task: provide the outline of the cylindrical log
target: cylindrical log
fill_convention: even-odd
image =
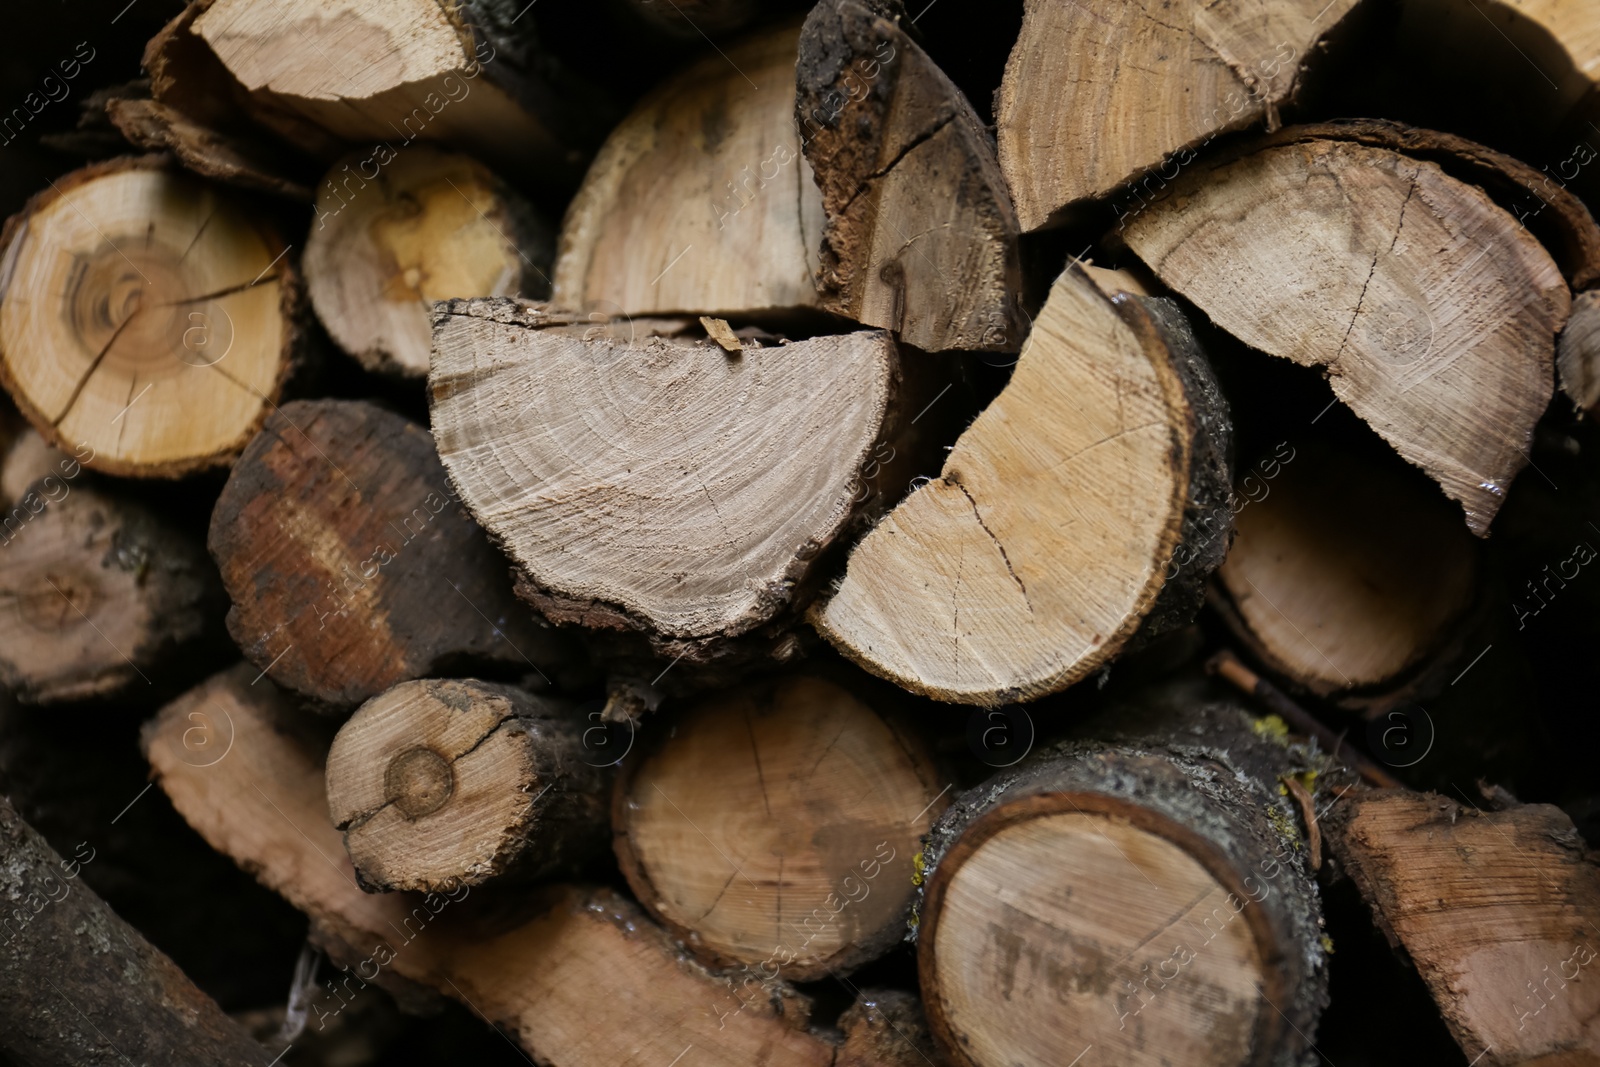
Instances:
[[[921,1003],[914,994],[901,990],[865,989],[858,992],[855,1002],[841,1015],[838,1025],[845,1035],[833,1067],[923,1067],[934,1062],[934,1050]]]
[[[30,487],[47,476],[55,476],[58,480],[76,478],[83,469],[81,463],[50,445],[39,432],[27,426],[5,444],[0,444],[0,503],[10,506],[20,502]],[[87,448],[79,450],[81,454],[89,452]]]
[[[565,642],[516,600],[502,558],[457,503],[426,429],[368,401],[318,400],[285,404],[241,456],[213,510],[208,544],[233,603],[228,630],[248,658],[279,683],[328,706],[352,707],[405,680],[490,664],[551,677],[573,657]]]
[[[814,677],[790,676],[757,683],[703,700],[677,719],[660,747],[631,759],[614,795],[613,824],[618,861],[640,901],[700,956],[716,964],[746,964],[764,975],[804,980],[852,968],[883,954],[906,935],[913,859],[918,840],[941,808],[942,786],[932,759],[912,736],[839,685]]]
[[[604,850],[608,837],[611,774],[600,766],[604,753],[586,751],[582,740],[586,724],[573,706],[533,696],[509,686],[473,681],[423,680],[404,683],[365,703],[338,732],[329,753],[327,769],[328,806],[363,888],[374,891],[448,892],[510,874],[526,879],[576,871],[583,862]]]
[[[1559,267],[1539,241],[1481,189],[1451,176],[1437,164],[1384,147],[1321,138],[1264,147],[1184,170],[1163,200],[1148,204],[1124,222],[1124,240],[1166,283],[1192,301],[1220,327],[1250,346],[1308,367],[1324,368],[1334,393],[1408,461],[1428,472],[1462,508],[1469,528],[1485,536],[1514,476],[1526,465],[1533,427],[1551,400],[1555,339],[1569,314],[1570,294]]]
[[[522,571],[519,589],[551,621],[642,633],[674,658],[711,659],[742,635],[792,622],[826,572],[830,548],[877,514],[898,488],[885,473],[929,451],[929,429],[944,413],[918,420],[934,398],[928,367],[905,360],[884,331],[819,336],[790,344],[747,343],[736,355],[709,341],[646,336],[643,327],[618,320],[613,331],[575,330],[535,305],[474,300],[439,306],[430,386],[431,421],[440,456],[462,500]]]
[[[828,599],[810,609],[815,627],[851,659],[910,690],[942,700],[995,706],[1054,693],[1098,669],[1130,644],[1189,622],[1201,604],[1206,576],[1220,563],[1228,542],[1228,457],[1232,433],[1225,401],[1178,308],[1169,301],[1103,293],[1074,266],[1057,278],[1004,391],[951,448],[941,476],[917,488],[853,548],[846,572]]]
[[[1577,407],[1592,414],[1600,409],[1600,291],[1590,291],[1578,295],[1574,300],[1572,314],[1558,341],[1557,364],[1562,389]]]
[[[548,297],[553,241],[551,230],[534,208],[486,167],[470,157],[420,145],[398,155],[375,174],[362,169],[363,152],[335,164],[318,190],[315,219],[307,241],[304,266],[311,304],[332,338],[371,371],[425,378],[430,363],[432,302],[449,298],[509,296]]]
[[[59,460],[59,472],[36,481],[4,516],[0,544],[0,680],[24,702],[44,704],[109,696],[135,685],[147,686],[181,655],[215,632],[225,601],[215,571],[199,543],[140,504],[89,486],[76,459]]]
[[[210,843],[309,915],[314,939],[328,950],[339,970],[311,1006],[311,1026],[369,995],[368,984],[426,986],[460,1000],[549,1067],[662,1067],[692,1044],[702,1067],[830,1067],[837,1047],[805,1031],[809,1003],[780,982],[737,984],[689,960],[674,940],[624,897],[609,889],[559,885],[521,901],[521,911],[477,909],[470,886],[449,894],[368,894],[360,891],[329,815],[320,753],[296,737],[287,700],[267,680],[251,685],[255,672],[245,664],[216,676],[169,706],[145,727],[143,742],[154,774],[180,814]]]
[[[261,1047],[159,951],[77,879],[81,862],[63,860],[0,796],[0,897],[7,901],[0,935],[0,1055],[28,1067],[79,1067],[131,1063],[202,1067],[261,1067],[268,1060]]]
[[[1238,487],[1237,537],[1215,583],[1216,605],[1236,636],[1268,669],[1298,689],[1355,706],[1392,698],[1404,690],[1421,699],[1463,650],[1462,637],[1483,594],[1479,546],[1461,524],[1455,510],[1428,480],[1387,453],[1304,441],[1274,462],[1277,477]]]
[[[280,236],[243,202],[151,156],[96,164],[62,177],[10,220],[0,241],[7,263],[0,314],[0,381],[45,440],[69,453],[86,446],[94,468],[118,475],[172,477],[229,463],[264,423],[293,368],[301,336],[299,287],[288,250]]]
[[[894,330],[902,341],[930,352],[950,349],[1017,351],[1025,333],[1016,217],[987,132],[965,96],[901,27],[856,0],[826,0],[806,20],[801,37],[795,114],[806,159],[812,164],[827,216],[818,275],[823,307],[863,323]]]
[[[1212,704],[1185,687],[1121,717],[1149,736],[1058,743],[956,799],[931,833],[922,861],[929,868],[920,912],[919,969],[928,1019],[943,1052],[959,1067],[1065,1064],[1089,1049],[1106,1062],[1135,1065],[1299,1065],[1328,995],[1319,903],[1299,822],[1307,817],[1278,784],[1281,775],[1302,791],[1314,770],[1295,749],[1261,737],[1272,732],[1233,705]]]

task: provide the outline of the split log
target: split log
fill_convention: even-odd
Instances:
[[[515,7],[486,0],[405,0],[376,7],[362,0],[289,0],[271,5],[248,0],[216,0],[193,21],[191,32],[206,42],[259,108],[293,115],[345,141],[382,146],[391,156],[420,140],[450,143],[548,190],[571,186],[600,131],[610,127],[612,119],[603,91],[575,78],[540,48],[531,19],[518,23]]]
[[[703,660],[734,638],[792,613],[809,599],[829,546],[883,505],[868,485],[888,461],[918,451],[921,386],[902,387],[902,363],[887,333],[865,332],[764,347],[752,341],[735,357],[713,342],[603,336],[564,327],[540,308],[506,301],[453,301],[436,311],[430,415],[440,456],[463,501],[523,572],[519,591],[553,621],[644,633],[675,654]]]
[[[1486,814],[1437,795],[1386,792],[1356,794],[1335,808],[1327,830],[1334,853],[1363,894],[1383,934],[1415,964],[1466,1057],[1488,1067],[1541,1064],[1589,1067],[1600,1062],[1600,958],[1600,934],[1593,919],[1600,914],[1600,872],[1565,813],[1550,805],[1526,805]]]
[[[468,913],[469,886],[451,894],[363,894],[329,817],[320,757],[276,723],[291,710],[267,681],[251,687],[253,671],[244,666],[222,673],[173,704],[145,728],[144,745],[156,778],[177,809],[205,839],[312,917],[312,938],[330,952],[343,974],[332,994],[312,1002],[313,1025],[363,993],[366,983],[393,979],[430,986],[464,1002],[549,1067],[660,1067],[692,1045],[706,1067],[828,1067],[835,1047],[804,1032],[806,1002],[775,983],[742,997],[732,983],[691,962],[638,908],[613,891],[560,885],[529,901],[533,917],[514,926],[500,912],[477,919]],[[232,741],[225,755],[199,754],[194,744],[198,726]],[[598,1026],[595,1006],[606,1006]]]
[[[987,130],[963,94],[897,24],[853,0],[827,0],[814,8],[801,33],[795,112],[805,156],[814,169],[826,215],[818,279],[822,307],[865,324],[894,330],[901,340],[924,350],[1018,350],[1026,322],[1018,304],[1021,282],[1017,223]]]
[[[710,56],[650,94],[612,133],[597,156],[564,218],[553,277],[552,304],[564,309],[632,315],[692,313],[737,318],[817,307],[819,300],[813,281],[824,221],[820,194],[801,149],[793,117],[799,26],[761,31],[720,55]]]
[[[0,381],[45,440],[69,452],[86,445],[94,455],[87,465],[118,475],[172,477],[229,463],[262,425],[294,366],[300,338],[298,284],[282,239],[242,202],[166,166],[159,156],[99,163],[61,178],[8,222],[0,241],[7,266],[0,307]]]
[[[692,951],[712,965],[754,965],[762,973],[803,981],[850,970],[887,952],[905,937],[912,898],[912,862],[919,840],[942,808],[940,775],[918,740],[842,687],[819,678],[789,675],[704,699],[675,720],[666,741],[628,763],[615,793],[613,824],[618,861],[639,901]]]
[[[446,893],[508,875],[529,879],[576,872],[582,863],[603,851],[609,823],[610,774],[598,766],[601,757],[584,749],[584,723],[573,708],[510,687],[477,681],[426,680],[403,683],[364,704],[334,738],[327,764],[328,807],[362,887],[370,891],[408,890]]]
[[[854,1004],[841,1015],[839,1025],[845,1036],[833,1067],[923,1067],[934,1062],[935,1053],[921,1004],[915,995],[904,991],[867,989],[859,992]]]
[[[152,151],[170,151],[185,168],[208,179],[253,191],[268,193],[296,201],[311,201],[313,197],[309,187],[279,173],[275,160],[262,148],[249,142],[205,127],[173,108],[154,100],[116,99],[107,103],[107,114],[118,131],[136,147]]]
[[[1356,4],[1356,0],[1282,0],[1266,6],[1235,0],[1218,4],[1187,0],[1158,9],[1112,0],[1027,0],[1021,33],[1009,59],[996,102],[999,160],[1025,233],[1052,224],[1075,202],[1102,197],[1156,168],[1163,179],[1193,161],[1196,150],[1220,134],[1265,121],[1270,129],[1278,125],[1278,111],[1293,99],[1306,57]]]
[[[347,709],[412,678],[449,673],[474,665],[554,673],[572,653],[514,597],[503,559],[455,501],[426,429],[367,401],[293,401],[279,409],[239,459],[212,512],[208,544],[233,603],[227,629],[246,656],[275,681],[322,704]]]
[[[0,1056],[31,1067],[80,1067],[85,1064],[156,1063],[185,1067],[260,1067],[267,1059],[262,1049],[174,964],[82,883],[74,884],[82,863],[63,859],[0,797],[0,895],[7,903],[0,946]]]
[[[1562,389],[1579,409],[1594,414],[1600,407],[1600,290],[1580,293],[1574,300],[1572,314],[1558,341],[1557,352],[1557,366]]]
[[[922,858],[928,874],[919,930],[919,973],[930,1026],[949,1062],[965,1067],[1066,1063],[1092,1045],[1097,1056],[1118,1064],[1300,1065],[1327,998],[1327,957],[1318,902],[1297,807],[1280,789],[1279,777],[1325,770],[1303,750],[1284,746],[1236,705],[1195,702],[1132,711],[1157,727],[1146,734],[1057,744],[957,798],[933,830]]]
[[[1230,423],[1212,373],[1175,304],[1122,294],[1108,299],[1074,266],[1056,280],[1005,390],[957,441],[939,478],[917,488],[853,548],[845,574],[830,598],[811,609],[813,625],[834,645],[868,670],[934,699],[989,705],[1034,698],[1066,688],[1115,657],[1139,631],[1141,640],[1186,624],[1200,607],[1206,577],[1220,562],[1227,547]]]
[[[25,702],[47,704],[109,696],[151,679],[214,632],[224,604],[216,575],[201,546],[147,508],[72,480],[81,469],[75,459],[66,459],[59,475],[48,475],[25,491],[3,521],[4,545],[0,552],[0,681]]]
[[[1173,183],[1171,199],[1150,205],[1127,224],[1126,242],[1166,283],[1196,303],[1217,324],[1255,349],[1324,369],[1335,393],[1409,461],[1427,471],[1462,508],[1469,528],[1485,536],[1513,478],[1524,465],[1533,427],[1550,400],[1555,337],[1569,314],[1570,294],[1547,250],[1481,190],[1447,175],[1438,165],[1389,150],[1351,143],[1318,140],[1257,151],[1210,169],[1193,169]]]
[[[470,157],[419,146],[394,158],[378,175],[373,190],[361,174],[359,153],[334,166],[319,190],[316,221],[307,242],[304,268],[312,306],[336,343],[371,371],[424,378],[429,366],[432,303],[454,297],[548,296],[553,240],[549,227],[531,206],[490,171]]]
[[[1416,472],[1399,466],[1391,457],[1313,443],[1295,448],[1270,482],[1262,482],[1242,503],[1234,519],[1238,536],[1216,577],[1217,607],[1237,638],[1272,672],[1302,691],[1356,705],[1410,691],[1416,696],[1440,683],[1437,675],[1459,656],[1465,623],[1483,594],[1481,547],[1461,526],[1452,505]]]
[[[1278,146],[1323,141],[1343,141],[1392,150],[1411,158],[1436,163],[1446,174],[1480,188],[1544,244],[1574,292],[1600,285],[1600,227],[1584,202],[1549,173],[1470,140],[1449,133],[1382,120],[1362,119],[1292,126],[1255,141],[1251,147]],[[1568,161],[1579,167],[1584,162],[1576,156]],[[1212,166],[1221,161],[1219,156],[1207,164]]]

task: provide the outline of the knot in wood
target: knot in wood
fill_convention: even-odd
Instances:
[[[388,800],[399,808],[408,818],[415,819],[431,814],[445,805],[453,794],[455,782],[451,763],[431,748],[416,746],[399,753],[391,759],[385,774],[385,791]]]

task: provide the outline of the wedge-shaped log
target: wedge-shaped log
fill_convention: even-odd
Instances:
[[[1191,620],[1203,596],[1204,579],[1226,553],[1230,423],[1210,369],[1174,304],[1120,294],[1108,299],[1074,266],[1057,279],[1005,390],[956,442],[939,478],[917,488],[853,548],[845,575],[829,598],[810,610],[815,627],[851,659],[915,692],[949,701],[991,705],[1030,699],[1063,689],[1110,660],[1144,627],[1145,637]]]
[[[988,132],[960,90],[898,25],[853,0],[823,0],[807,18],[801,38],[795,111],[806,158],[814,168],[827,218],[818,280],[824,308],[868,325],[892,329],[902,341],[925,350],[1018,350],[1026,323],[1018,302],[1021,278],[1015,217]]]
[[[1555,339],[1570,313],[1570,292],[1551,256],[1529,232],[1478,188],[1448,176],[1440,167],[1385,148],[1317,140],[1261,150],[1211,169],[1195,169],[1179,178],[1169,199],[1151,205],[1126,225],[1125,240],[1165,282],[1196,303],[1217,324],[1251,346],[1306,366],[1325,368],[1335,394],[1407,459],[1427,472],[1462,506],[1469,528],[1485,536],[1515,474],[1525,465],[1532,429],[1551,399]]]

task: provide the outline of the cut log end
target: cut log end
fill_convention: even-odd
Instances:
[[[93,449],[92,467],[114,474],[170,477],[229,462],[262,425],[292,368],[299,337],[297,283],[282,240],[229,197],[187,175],[170,171],[158,156],[96,164],[61,179],[8,222],[4,238],[6,270],[0,317],[0,379],[35,427],[52,443],[69,451],[81,445]]]
[[[1263,149],[1212,169],[1192,169],[1175,181],[1171,197],[1144,210],[1126,226],[1125,240],[1165,282],[1196,303],[1217,324],[1254,348],[1325,370],[1335,393],[1409,461],[1427,471],[1462,508],[1470,529],[1484,536],[1516,473],[1524,466],[1533,426],[1550,401],[1555,338],[1569,313],[1570,293],[1555,262],[1534,237],[1479,189],[1449,176],[1435,163],[1416,160],[1392,150],[1348,142],[1317,140]]]
[[[1236,887],[1218,879],[1183,828],[1166,820],[1152,821],[1142,808],[1069,793],[1037,806],[956,858],[959,866],[944,887],[933,947],[941,1026],[962,1044],[972,1064],[1048,1062],[1053,1055],[1073,1056],[1089,1043],[1114,1062],[1136,1064],[1178,1063],[1235,1067],[1249,1062],[1261,1012],[1271,1011],[1257,993],[1273,980],[1262,960],[1272,950],[1249,921],[1217,922],[1212,909],[1234,918],[1228,899]],[[1209,941],[1192,930],[1208,918],[1216,931]],[[1164,938],[1150,936],[1175,915],[1180,917]]]
[[[1221,395],[1175,308],[1148,310],[1129,295],[1107,298],[1074,267],[1057,279],[1005,391],[956,442],[940,478],[917,489],[854,547],[845,575],[830,599],[810,612],[817,629],[853,660],[911,690],[942,700],[991,705],[1053,693],[1086,676],[1121,651],[1156,608],[1164,587],[1181,578],[1196,591],[1161,602],[1164,627],[1191,616],[1200,604],[1197,591],[1227,545],[1226,462],[1231,429]],[[1219,545],[1176,556],[1185,538]]]
[[[329,810],[335,825],[344,831],[346,849],[365,889],[451,892],[512,873],[528,878],[570,870],[604,845],[609,799],[610,776],[587,760],[581,746],[581,725],[569,710],[511,688],[482,682],[429,680],[405,683],[366,703],[341,729],[329,753],[327,772]]]
[[[941,808],[936,772],[919,746],[847,691],[817,678],[795,677],[752,686],[700,703],[675,724],[672,738],[640,760],[618,786],[613,817],[618,857],[631,886],[649,909],[711,963],[763,965],[794,981],[854,967],[885,952],[905,935],[916,843]]]
[[[26,702],[49,703],[109,696],[136,684],[145,684],[182,649],[192,646],[215,627],[222,604],[213,570],[201,546],[142,507],[53,474],[28,489],[5,518],[0,573],[0,680]]]
[[[466,301],[446,305],[438,315],[431,387],[433,429],[441,457],[464,501],[525,574],[524,593],[550,618],[700,644],[716,644],[789,614],[810,595],[817,561],[868,501],[863,482],[883,457],[878,443],[901,381],[894,342],[881,332],[828,336],[766,348],[751,343],[737,356],[710,342],[600,336],[543,326],[540,312],[501,301]]]
[[[1295,451],[1261,499],[1244,506],[1236,517],[1238,536],[1218,575],[1224,617],[1247,646],[1277,674],[1320,696],[1359,691],[1391,691],[1444,649],[1479,595],[1479,553],[1448,502],[1417,475],[1389,459],[1307,445]]]
[[[305,268],[311,304],[335,341],[371,371],[425,378],[429,363],[433,302],[459,297],[548,296],[553,238],[532,207],[481,164],[465,156],[418,145],[387,159],[372,182],[363,176],[363,163],[375,165],[358,154],[334,166],[318,191],[316,217],[307,245]]]
[[[996,99],[999,157],[1025,233],[1053,223],[1072,203],[1105,195],[1154,167],[1187,165],[1196,149],[1221,133],[1263,121],[1275,128],[1278,110],[1293,97],[1302,65],[1313,48],[1356,4],[1356,0],[1280,0],[1272,4],[1186,0],[1157,9],[1113,0],[1091,0],[1085,3],[1029,2]]]

